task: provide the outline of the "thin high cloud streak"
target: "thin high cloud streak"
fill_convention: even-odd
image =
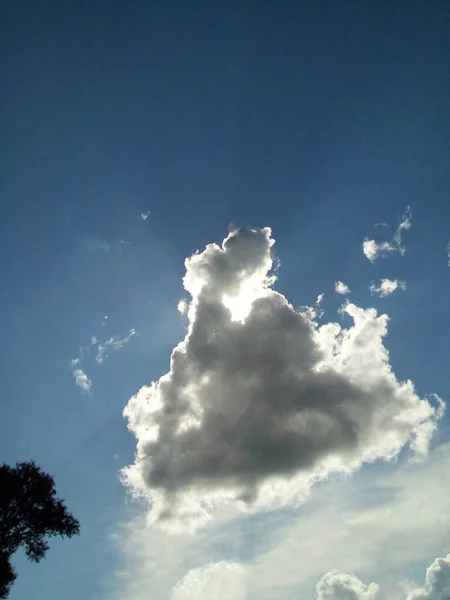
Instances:
[[[412,381],[399,382],[393,373],[383,341],[387,331],[388,317],[347,302],[342,312],[354,322],[347,329],[333,322],[318,326],[316,309],[295,310],[285,297],[271,288],[277,278],[271,273],[274,241],[269,227],[259,230],[243,228],[231,232],[221,245],[209,244],[204,251],[187,259],[184,286],[192,298],[187,313],[189,324],[187,335],[172,352],[170,371],[132,397],[124,411],[128,426],[138,439],[135,463],[122,471],[123,480],[134,495],[146,497],[151,503],[149,522],[170,530],[194,529],[209,520],[216,507],[228,503],[246,510],[256,510],[273,506],[297,505],[305,500],[312,484],[334,472],[351,473],[367,462],[394,458],[406,446],[419,453],[426,453],[438,419],[443,415],[444,402],[437,398],[434,405],[416,394]]]
[[[120,252],[126,246],[131,245],[131,242],[122,239],[109,241],[96,236],[84,235],[81,239],[82,245],[87,252],[94,253],[100,253],[109,254],[115,252]]]
[[[351,291],[349,287],[341,281],[337,281],[336,283],[335,281],[335,292],[341,295],[346,295],[350,293]]]
[[[101,251],[107,253],[111,251],[112,245],[106,241],[98,237],[94,236],[84,236],[84,244],[86,249],[90,252]]]
[[[379,598],[380,586],[373,582],[366,585],[354,575],[332,571],[323,576],[316,587],[317,600],[374,600]],[[450,554],[444,558],[436,558],[426,572],[425,583],[423,587],[415,587],[409,583],[402,585],[407,588],[406,594],[402,597],[406,600],[446,600],[450,595]]]
[[[407,248],[403,245],[402,238],[403,232],[409,230],[411,226],[411,221],[412,217],[411,208],[408,206],[405,211],[391,241],[385,241],[378,243],[372,239],[365,238],[362,245],[363,252],[367,259],[372,263],[379,258],[384,258],[398,251],[403,256]],[[384,224],[376,224],[379,225],[386,225]]]
[[[69,364],[76,384],[82,392],[92,396],[92,380],[80,366],[82,362],[90,358],[91,353],[94,348],[97,350],[95,360],[97,364],[103,364],[112,352],[116,352],[129,342],[132,337],[138,333],[133,327],[124,338],[120,338],[116,335],[111,337],[103,342],[99,341],[98,337],[93,336],[89,345],[80,347],[80,352],[78,357],[71,360]]]
[[[378,285],[372,284],[369,288],[372,294],[377,295],[382,298],[390,295],[396,291],[397,289],[406,290],[406,283],[405,281],[385,279],[381,279]]]

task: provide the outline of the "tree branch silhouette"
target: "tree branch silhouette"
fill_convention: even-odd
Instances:
[[[67,509],[63,501],[56,496],[54,478],[41,469],[32,461],[17,463],[15,468],[3,463],[0,468],[0,598],[7,598],[17,575],[9,559],[20,547],[24,547],[27,558],[32,561],[39,562],[49,549],[48,538],[56,536],[69,537],[80,534],[80,523]]]

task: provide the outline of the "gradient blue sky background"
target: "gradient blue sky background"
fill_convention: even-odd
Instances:
[[[10,463],[31,458],[55,476],[59,492],[82,523],[80,539],[55,543],[41,565],[29,565],[19,556],[16,562],[20,573],[10,599],[61,600],[110,597],[105,589],[122,558],[108,538],[125,513],[125,491],[117,477],[118,468],[132,462],[136,444],[121,415],[130,395],[168,370],[171,349],[184,335],[184,323],[176,308],[183,291],[184,259],[210,242],[222,242],[230,223],[272,228],[281,265],[277,287],[294,305],[313,304],[318,294],[325,291],[324,308],[333,320],[341,301],[333,292],[334,281],[341,280],[351,286],[354,303],[384,309],[392,319],[386,344],[398,378],[412,377],[420,394],[434,392],[450,400],[448,372],[450,344],[448,243],[450,239],[450,7],[443,1],[315,2],[84,2],[4,2],[1,11],[2,100],[1,119],[1,309],[2,313],[0,459]],[[79,393],[68,364],[93,337],[125,336],[132,327],[139,333],[100,366],[92,358],[84,365],[92,381],[92,396]],[[369,264],[360,249],[364,237],[392,235],[407,205],[412,206],[412,229],[403,235],[408,252]],[[372,296],[367,287],[379,277],[406,279],[407,289],[382,300]],[[445,442],[450,433],[448,417],[442,423],[434,444]],[[391,230],[373,229],[377,222],[390,222]],[[428,565],[441,549],[422,563]]]

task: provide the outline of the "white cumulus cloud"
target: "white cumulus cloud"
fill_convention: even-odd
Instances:
[[[350,289],[347,285],[340,281],[336,281],[338,282],[335,282],[335,292],[341,295],[345,295],[349,294],[351,290]]]
[[[140,213],[140,215],[141,219],[145,221],[146,220],[148,219],[151,213],[149,212],[151,211],[146,211],[148,212],[144,212]]]
[[[369,288],[372,294],[376,294],[380,297],[385,297],[390,295],[398,289],[406,290],[406,282],[398,280],[382,279],[378,285],[372,284]]]
[[[312,311],[296,311],[284,296],[271,288],[276,278],[271,274],[273,237],[269,228],[258,230],[243,228],[231,232],[220,247],[215,243],[186,260],[185,290],[193,297],[188,309],[188,335],[172,352],[170,371],[132,397],[123,412],[138,441],[135,463],[121,472],[124,481],[136,495],[147,497],[151,503],[150,522],[172,529],[193,528],[208,520],[218,503],[232,502],[248,510],[303,502],[313,482],[333,472],[353,472],[365,462],[395,457],[408,443],[416,451],[425,452],[439,415],[429,402],[416,394],[412,381],[398,382],[391,368],[382,338],[387,334],[388,316],[347,303],[343,311],[354,323],[346,329],[334,322],[319,326]]]
[[[341,573],[335,570],[330,572],[323,576],[316,586],[317,596],[317,600],[370,600],[378,598],[379,587],[377,583],[372,583],[367,586],[363,583],[354,575]],[[447,600],[450,596],[450,554],[445,558],[436,558],[426,572],[425,584],[424,587],[414,587],[410,584],[405,585],[410,589],[406,591],[405,600]],[[401,587],[405,587],[404,583]]]
[[[363,584],[355,575],[340,573],[336,571],[331,571],[323,576],[316,586],[317,600],[374,600],[378,595],[379,587],[375,582],[368,585]]]

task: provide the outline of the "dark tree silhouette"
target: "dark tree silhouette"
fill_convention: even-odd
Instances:
[[[43,471],[33,462],[22,462],[13,467],[4,464],[0,466],[0,598],[8,598],[11,586],[16,578],[16,573],[10,562],[11,557],[19,547],[23,546],[29,560],[39,562],[44,556],[49,547],[47,538],[54,536],[69,537],[79,534],[80,526],[78,521],[69,513],[62,500],[56,497],[54,479]]]

